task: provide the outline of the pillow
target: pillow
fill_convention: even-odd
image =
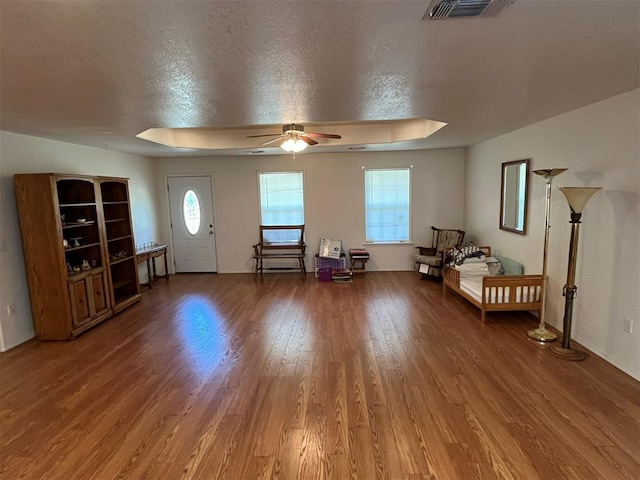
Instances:
[[[497,261],[496,262],[488,263],[488,267],[489,275],[502,275],[504,274],[504,270],[501,263]]]
[[[499,261],[502,266],[505,275],[520,275],[524,274],[524,266],[512,259],[503,256],[495,255],[495,258]]]
[[[492,256],[493,257],[488,257],[484,260],[488,264],[489,275],[502,275],[504,274],[504,270],[501,263],[496,258]]]

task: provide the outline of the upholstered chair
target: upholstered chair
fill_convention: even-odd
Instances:
[[[437,277],[441,277],[444,260],[444,256],[448,250],[462,243],[466,232],[462,230],[446,229],[440,229],[432,226],[432,247],[427,247],[417,246],[419,252],[414,256],[415,264],[414,268],[417,267],[419,272],[424,276]]]

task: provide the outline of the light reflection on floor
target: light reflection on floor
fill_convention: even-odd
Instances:
[[[206,375],[214,369],[225,355],[229,347],[225,321],[221,316],[214,305],[206,296],[191,294],[182,298],[176,309],[175,317],[185,353],[184,359],[188,361],[193,372],[199,376]]]

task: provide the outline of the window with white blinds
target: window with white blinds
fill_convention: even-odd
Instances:
[[[365,169],[365,208],[366,242],[371,243],[406,243],[410,241],[410,168],[401,168],[397,169]]]
[[[266,172],[259,174],[261,221],[262,225],[300,225],[304,224],[304,205],[303,172]]]

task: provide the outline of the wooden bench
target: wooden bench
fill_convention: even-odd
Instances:
[[[305,257],[306,245],[304,242],[304,225],[282,225],[270,226],[260,225],[260,240],[258,244],[253,245],[254,250],[255,270],[256,275],[261,274],[266,270],[297,270],[306,276]],[[264,267],[263,260],[294,260],[297,266],[282,266]]]

